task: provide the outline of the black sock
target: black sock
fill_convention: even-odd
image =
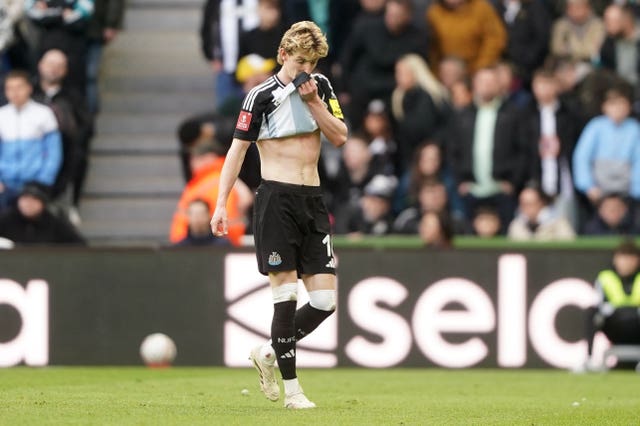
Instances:
[[[320,310],[313,307],[308,303],[296,311],[295,316],[296,340],[299,341],[314,330],[327,318],[334,312],[334,310],[328,311]]]
[[[296,301],[287,301],[274,304],[274,312],[271,330],[272,345],[276,354],[279,368],[283,379],[288,380],[296,378],[296,365],[295,350],[296,342],[295,323]]]

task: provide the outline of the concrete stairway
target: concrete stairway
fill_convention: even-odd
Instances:
[[[198,34],[203,0],[128,0],[124,30],[106,50],[103,62],[101,78],[102,110],[97,122],[97,135],[92,143],[89,171],[80,209],[82,221],[81,230],[92,244],[131,245],[166,243],[170,223],[183,183],[178,157],[178,144],[175,136],[177,125],[187,116],[213,109],[213,79],[209,68],[200,53]]]

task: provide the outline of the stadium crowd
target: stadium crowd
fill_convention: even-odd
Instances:
[[[9,238],[17,243],[84,243],[72,225],[77,226],[80,220],[77,209],[88,164],[89,145],[93,135],[94,119],[99,110],[98,73],[103,46],[113,40],[121,26],[125,0],[3,0],[0,4],[0,83],[3,89],[0,93],[0,237]]]
[[[306,19],[314,20],[327,35],[331,52],[317,67],[332,80],[350,129],[350,138],[342,151],[324,143],[320,171],[336,234],[353,235],[419,234],[428,246],[449,247],[453,235],[467,234],[487,238],[502,234],[517,240],[573,239],[576,235],[636,235],[640,220],[640,134],[638,92],[640,65],[640,33],[637,26],[638,10],[635,3],[580,0],[362,0],[317,2],[301,0],[209,0],[205,3],[200,35],[204,54],[216,76],[216,111],[186,119],[178,129],[187,179],[189,151],[201,143],[230,143],[242,96],[273,72],[279,38],[291,23]],[[257,153],[253,152],[240,176],[251,190],[260,182]]]
[[[485,239],[500,234],[515,239],[569,239],[579,235],[635,235],[640,224],[640,143],[639,104],[640,38],[637,22],[639,10],[634,2],[591,0],[204,0],[200,32],[202,51],[215,76],[215,110],[185,119],[178,129],[186,187],[171,225],[170,240],[177,243],[190,235],[189,210],[194,201],[204,201],[211,209],[215,195],[209,190],[219,177],[221,159],[230,143],[243,96],[276,70],[276,51],[281,36],[291,23],[311,18],[328,34],[330,55],[318,64],[318,71],[330,77],[350,128],[349,142],[341,151],[324,144],[320,171],[336,234],[359,235],[409,234],[422,236],[426,244],[446,248],[454,235],[476,235]],[[0,166],[0,212],[15,207],[26,183],[42,184],[52,209],[78,224],[77,207],[82,189],[94,119],[99,110],[97,79],[102,47],[115,37],[122,22],[125,0],[4,0],[0,6]],[[237,245],[251,228],[251,192],[260,182],[258,153],[254,146],[248,154],[234,198],[237,228],[230,241]]]

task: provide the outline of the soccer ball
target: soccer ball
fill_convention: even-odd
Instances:
[[[162,333],[155,333],[147,336],[143,341],[140,347],[140,355],[145,364],[150,367],[166,367],[170,366],[176,356],[177,352],[175,344],[171,338]]]

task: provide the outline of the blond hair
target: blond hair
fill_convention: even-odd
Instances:
[[[287,54],[292,54],[297,51],[312,55],[310,59],[317,60],[327,56],[328,52],[328,44],[325,36],[317,25],[311,21],[302,21],[294,24],[288,29],[282,38],[279,46],[277,58],[278,63],[282,66],[283,62],[280,53],[280,49],[284,49]]]
[[[449,101],[449,95],[446,89],[438,80],[432,72],[423,58],[416,54],[408,54],[401,57],[397,62],[402,62],[410,68],[414,76],[417,85],[427,92],[431,97],[435,104],[439,107]],[[399,119],[404,119],[404,111],[402,106],[402,102],[405,94],[404,90],[396,88],[392,94],[392,111],[395,117]]]

